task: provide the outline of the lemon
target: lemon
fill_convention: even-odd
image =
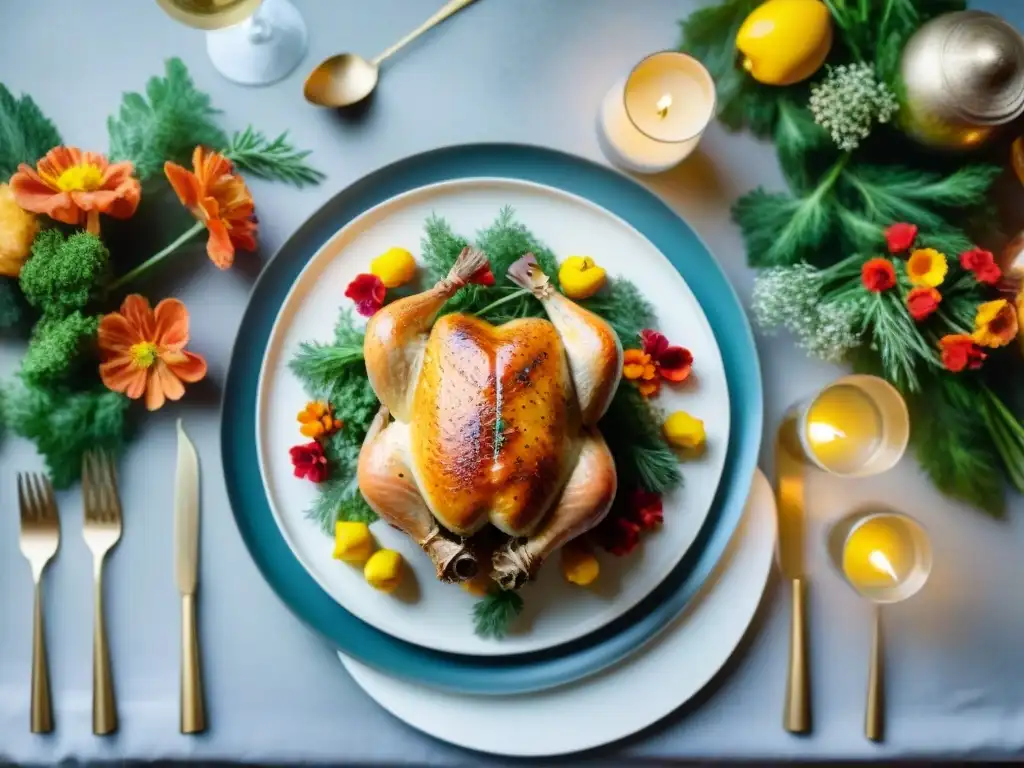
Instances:
[[[367,524],[362,522],[350,522],[338,521],[335,527],[335,547],[332,555],[336,559],[351,563],[364,563],[372,554],[374,546],[374,541]]]
[[[747,17],[737,35],[736,46],[744,56],[743,67],[757,81],[770,85],[789,85],[807,79],[822,66],[832,45],[832,20],[828,9],[821,0],[767,0]]]
[[[382,549],[374,553],[367,561],[364,568],[364,577],[371,586],[383,592],[392,592],[400,585],[402,576],[402,557],[397,551]]]
[[[563,575],[568,582],[582,586],[587,586],[596,580],[600,572],[600,564],[593,552],[585,545],[577,542],[570,542],[561,549],[561,564]]]
[[[379,278],[386,288],[396,288],[410,281],[415,275],[417,267],[414,257],[407,249],[393,246],[372,261],[370,269],[371,273]]]
[[[563,293],[568,297],[576,300],[589,298],[598,292],[604,285],[606,281],[606,271],[602,268],[589,256],[576,256],[568,256],[560,266],[558,276],[559,282]]]
[[[703,448],[706,440],[706,434],[703,421],[692,416],[684,411],[676,411],[669,415],[663,423],[663,433],[667,441],[675,447],[692,451],[698,451]]]

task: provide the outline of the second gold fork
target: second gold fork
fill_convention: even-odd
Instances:
[[[94,557],[94,639],[93,670],[93,733],[99,735],[111,734],[118,729],[118,720],[103,609],[103,565],[106,554],[120,540],[122,528],[121,508],[117,487],[116,473],[111,459],[107,454],[99,452],[87,452],[83,459],[82,486],[85,513],[84,538]]]

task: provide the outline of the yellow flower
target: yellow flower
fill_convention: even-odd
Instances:
[[[911,283],[916,286],[936,287],[942,284],[948,271],[947,257],[939,251],[929,248],[913,250],[906,264],[907,275]]]
[[[382,549],[374,553],[365,564],[364,571],[364,577],[371,586],[383,592],[392,592],[400,585],[402,574],[402,559],[400,554],[392,550]]]
[[[1015,309],[1005,298],[984,303],[979,306],[975,320],[975,330],[972,336],[973,341],[979,345],[991,348],[996,348],[1004,346],[1012,341],[1016,336],[1018,331],[1018,317]]]
[[[0,184],[0,275],[15,278],[19,276],[22,266],[29,256],[32,243],[39,229],[39,224],[36,216],[24,210],[18,205],[8,184]]]
[[[376,258],[371,263],[370,272],[381,280],[386,288],[396,288],[410,281],[414,277],[417,267],[413,256],[408,250],[398,247],[392,247]]]
[[[320,401],[313,401],[308,403],[303,410],[298,413],[297,420],[301,425],[300,430],[302,435],[313,439],[318,439],[326,437],[343,427],[343,421],[334,418],[332,408],[328,403]]]
[[[335,526],[335,547],[333,553],[334,558],[345,562],[363,564],[370,558],[374,548],[374,541],[367,524],[362,522],[354,522],[338,521]]]
[[[568,256],[560,266],[558,276],[559,282],[564,295],[572,299],[586,299],[597,293],[604,285],[606,281],[606,271],[598,265],[590,256]]]
[[[584,543],[577,541],[571,541],[562,548],[561,555],[561,565],[564,578],[571,583],[581,586],[587,586],[596,580],[600,572],[600,564],[593,552]]]
[[[657,368],[650,354],[638,349],[628,349],[624,351],[623,374],[626,379],[637,381],[638,389],[645,398],[657,393],[660,386],[660,381],[657,375]]]

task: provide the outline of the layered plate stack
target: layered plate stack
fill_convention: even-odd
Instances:
[[[527,696],[582,680],[624,660],[670,626],[679,635],[680,615],[689,604],[686,632],[699,633],[721,646],[714,621],[695,609],[695,595],[704,603],[721,590],[723,568],[748,572],[760,596],[775,529],[764,520],[771,492],[757,494],[743,531],[760,543],[753,549],[734,544],[729,559],[719,565],[742,518],[754,473],[762,426],[760,375],[752,337],[740,304],[715,261],[688,225],[649,192],[615,172],[551,150],[509,145],[476,145],[439,150],[410,158],[376,172],[340,193],[300,228],[263,272],[242,322],[226,386],[222,441],[225,472],[236,520],[253,557],[273,588],[299,617],[339,646],[359,682],[381,701],[405,689],[407,703],[425,686],[459,699],[512,694]],[[376,255],[396,244],[416,252],[426,218],[438,214],[466,237],[488,226],[505,205],[560,258],[576,253],[592,254],[611,274],[627,276],[657,309],[659,330],[694,353],[696,379],[682,391],[663,394],[658,405],[689,410],[707,423],[709,447],[702,459],[684,465],[684,488],[665,500],[665,526],[646,538],[641,551],[625,558],[604,558],[599,587],[586,591],[565,583],[553,565],[522,591],[527,607],[516,632],[500,642],[474,636],[470,617],[473,596],[435,581],[431,564],[406,537],[382,524],[374,527],[380,545],[401,551],[414,574],[419,593],[408,601],[384,597],[367,587],[359,572],[332,559],[330,542],[305,515],[314,490],[293,479],[287,449],[296,441],[294,416],[305,396],[286,365],[301,341],[328,338],[347,284]],[[463,743],[476,748],[527,754],[566,752],[626,734],[600,733],[597,741],[489,746],[485,735]],[[730,626],[748,623],[754,607],[732,611]],[[392,706],[401,717],[444,738],[450,738]]]

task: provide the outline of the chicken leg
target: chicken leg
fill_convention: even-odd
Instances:
[[[514,590],[533,577],[545,559],[564,544],[598,525],[608,513],[616,494],[617,478],[614,461],[604,440],[595,428],[584,433],[577,463],[555,507],[529,539],[512,539],[492,557],[492,579],[503,589]]]
[[[384,520],[409,535],[430,557],[441,581],[453,583],[469,579],[476,575],[478,568],[477,558],[462,540],[456,540],[440,527],[430,512],[420,493],[408,461],[408,425],[396,421],[388,424],[389,414],[387,406],[381,406],[365,437],[359,458],[357,475],[359,488],[370,507]]]
[[[616,333],[604,319],[577,304],[556,290],[539,266],[533,254],[527,253],[509,267],[508,276],[515,284],[532,291],[542,304],[550,320],[559,334],[567,356],[584,426],[594,426],[606,412],[618,386],[623,364],[623,349]]]
[[[412,417],[412,403],[416,380],[421,366],[429,332],[437,314],[448,299],[480,272],[488,266],[487,256],[481,251],[467,246],[459,255],[449,274],[432,288],[417,294],[400,299],[382,308],[371,317],[367,324],[364,345],[364,356],[368,378],[379,399],[400,422],[408,423]]]

